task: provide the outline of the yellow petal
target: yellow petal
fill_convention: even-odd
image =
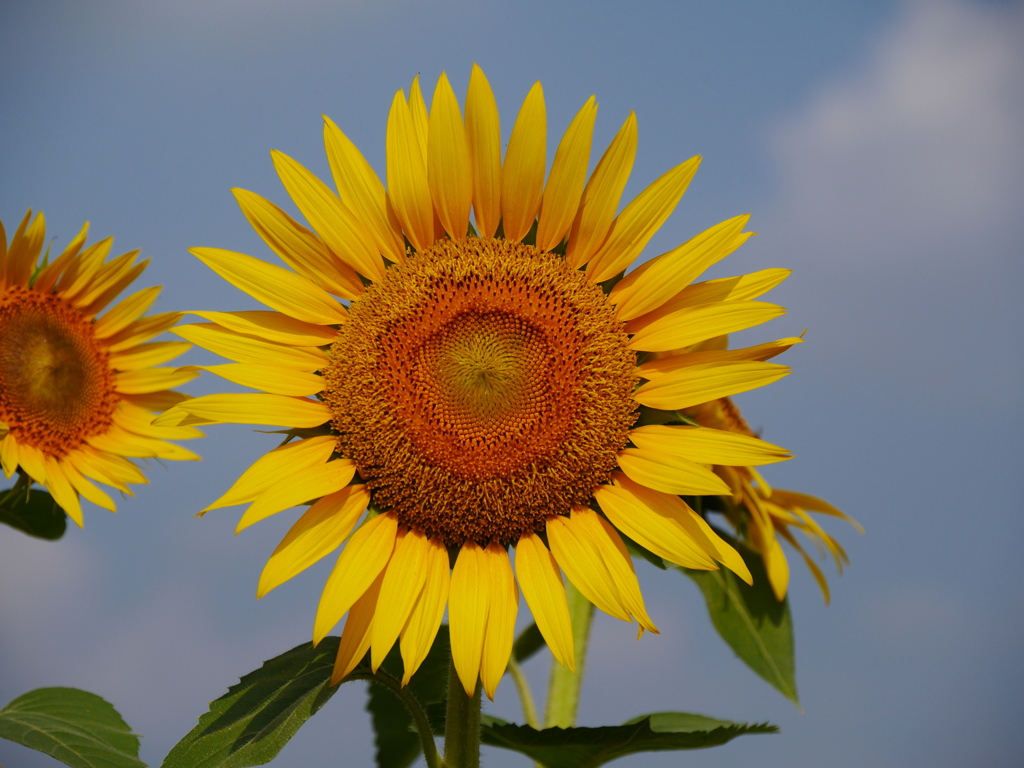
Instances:
[[[315,347],[329,345],[334,341],[337,333],[336,329],[326,325],[303,322],[288,315],[272,311],[257,310],[233,312],[202,312],[194,311],[187,313],[201,317],[235,332],[257,337],[271,342],[300,347]]]
[[[349,612],[341,638],[331,679],[331,685],[337,684],[356,667],[365,655],[370,645],[372,626],[384,573],[381,572],[366,591],[353,605]]]
[[[429,119],[429,135],[427,159],[428,181],[434,208],[446,232],[454,239],[464,238],[467,233],[473,193],[469,150],[465,128],[457,100],[445,73],[441,73],[434,92]]]
[[[98,338],[105,339],[114,335],[141,317],[157,298],[161,290],[161,286],[153,286],[141,290],[122,300],[97,320],[94,326],[94,332]]]
[[[674,495],[731,495],[730,489],[712,470],[693,461],[681,457],[667,451],[647,448],[628,448],[617,452],[618,464],[628,477],[650,488]]]
[[[7,285],[27,286],[30,277],[41,250],[45,237],[45,218],[41,211],[29,224],[30,209],[12,238],[10,246],[7,252],[5,269]]]
[[[330,422],[331,414],[325,403],[304,398],[258,393],[208,395],[187,400],[154,420],[155,425],[180,424],[178,417],[183,413],[198,417],[209,423],[233,423],[256,424],[297,428],[311,428]]]
[[[698,155],[667,172],[650,185],[619,214],[606,241],[590,260],[587,266],[588,277],[595,282],[602,282],[620,273],[633,262],[675,208],[695,174],[701,159]]]
[[[546,110],[541,84],[536,82],[525,98],[510,136],[502,173],[502,206],[505,240],[521,241],[530,230],[539,211],[542,196],[546,163]]]
[[[642,315],[661,306],[690,283],[710,266],[736,250],[752,233],[740,233],[749,220],[749,214],[732,218],[706,230],[678,247],[639,266],[615,285],[609,296],[609,300],[617,305],[616,316],[622,320],[628,320]]]
[[[370,165],[357,148],[331,120],[324,115],[324,142],[333,177],[341,198],[360,218],[372,234],[381,254],[395,263],[404,260],[405,246],[400,228],[393,214],[389,217],[387,196],[383,185]]]
[[[179,326],[173,330],[175,334],[199,346],[236,362],[276,365],[296,371],[313,372],[325,366],[329,359],[325,353],[316,347],[298,347],[279,344],[244,335],[211,323]]]
[[[574,510],[574,514],[581,515],[592,529],[590,534],[599,547],[603,558],[615,585],[619,592],[621,602],[638,623],[642,629],[659,635],[659,630],[647,615],[638,580],[628,551],[619,534],[610,523],[591,509],[582,507]]]
[[[793,457],[788,450],[759,439],[730,431],[697,426],[677,425],[647,425],[633,429],[630,433],[630,441],[640,448],[663,451],[706,464],[733,466],[757,466],[786,460]]]
[[[449,555],[446,548],[442,542],[436,539],[430,539],[426,552],[425,579],[423,589],[412,613],[402,632],[400,646],[404,667],[402,684],[407,685],[410,679],[426,657],[438,632],[448,600],[450,581]]]
[[[127,494],[133,495],[126,483],[146,484],[148,482],[145,477],[137,467],[125,458],[99,451],[87,446],[82,446],[79,450],[73,451],[66,457],[70,463],[84,475],[116,488]]]
[[[273,450],[256,460],[222,496],[213,503],[204,508],[203,512],[219,508],[250,502],[268,488],[287,478],[294,472],[322,464],[327,461],[334,451],[336,440],[333,436],[323,435],[287,443]]]
[[[211,366],[188,366],[182,370],[197,370],[206,371],[238,384],[274,394],[293,396],[312,396],[322,391],[324,387],[324,379],[318,375],[269,364],[248,364],[240,363]]]
[[[637,368],[637,372],[642,378],[651,379],[689,367],[702,364],[747,361],[766,361],[775,357],[797,344],[802,343],[802,339],[797,337],[790,337],[750,347],[733,350],[706,350],[670,355],[646,362]]]
[[[70,262],[55,285],[54,292],[63,295],[70,292],[76,292],[86,285],[102,265],[111,250],[113,238],[107,237],[83,250],[77,258]]]
[[[143,317],[129,324],[121,330],[105,339],[108,351],[115,353],[130,349],[170,329],[181,319],[183,313],[173,312]]]
[[[552,554],[573,585],[591,602],[605,613],[625,621],[631,621],[630,616],[620,599],[618,591],[596,545],[590,539],[586,531],[581,531],[578,520],[562,516],[552,516],[547,519],[546,530]]]
[[[485,694],[493,701],[494,694],[506,669],[513,645],[515,625],[519,599],[519,591],[514,578],[508,554],[504,547],[492,542],[484,551],[484,558],[488,573],[486,582],[489,586],[487,623],[485,633],[485,638],[480,665],[480,677]]]
[[[856,528],[860,533],[864,534],[864,529],[856,520],[822,499],[807,494],[781,489],[773,489],[771,496],[772,501],[784,506],[789,506],[816,512],[840,518],[848,522]]]
[[[716,279],[693,284],[688,286],[658,309],[659,313],[667,313],[686,306],[692,306],[720,301],[736,301],[756,298],[771,290],[782,282],[791,274],[791,269],[771,268],[743,275]]]
[[[345,309],[325,291],[300,275],[244,254],[213,248],[194,248],[189,251],[223,278],[269,307],[306,322],[326,325],[342,323],[346,320]]]
[[[377,671],[408,621],[422,592],[426,578],[427,553],[429,549],[428,539],[420,532],[408,529],[398,532],[393,553],[387,567],[381,589],[377,611],[374,618],[371,636],[371,669]]]
[[[236,527],[236,534],[257,522],[286,509],[338,492],[352,480],[355,472],[355,464],[347,459],[339,459],[317,466],[291,472],[288,478],[264,490],[249,506]]]
[[[332,252],[322,240],[297,222],[276,205],[257,194],[234,187],[233,192],[240,207],[250,224],[267,244],[288,266],[326,291],[344,299],[355,299],[365,290],[356,271]]]
[[[449,600],[449,622],[452,659],[467,696],[474,696],[480,668],[488,616],[490,588],[490,572],[484,551],[475,542],[469,541],[462,546],[452,573]]]
[[[172,368],[147,368],[139,370],[120,371],[115,373],[115,390],[124,394],[139,394],[174,388],[194,379],[199,375],[195,373]]]
[[[142,458],[166,458],[180,460],[198,460],[198,456],[175,445],[156,438],[142,436],[128,431],[115,424],[108,427],[104,433],[87,438],[86,443],[99,451],[127,457]]]
[[[570,266],[577,268],[585,265],[604,243],[612,226],[620,199],[633,166],[637,145],[638,134],[635,113],[631,112],[597,165],[585,188],[580,207],[573,224],[566,250],[566,258]]]
[[[410,89],[410,95],[408,103],[411,118],[417,142],[424,160],[427,156],[428,146],[429,118],[426,105],[419,82],[418,73],[413,79]]]
[[[319,643],[361,596],[366,592],[386,566],[393,552],[397,531],[397,519],[393,513],[379,515],[364,523],[356,532],[342,551],[324,588],[316,615],[313,637],[314,644]]]
[[[792,369],[778,364],[761,362],[731,362],[694,365],[666,374],[644,384],[634,392],[633,398],[640,404],[663,410],[678,410],[769,384],[789,374]]]
[[[387,162],[386,173],[388,192],[398,218],[410,243],[418,250],[424,249],[434,242],[433,210],[427,176],[425,149],[421,147],[410,109],[402,92],[398,91],[393,100],[388,120],[386,135],[386,152]]]
[[[628,345],[632,350],[659,351],[675,350],[715,336],[731,333],[758,325],[785,314],[786,310],[780,306],[764,302],[744,301],[727,301],[679,309],[641,327],[627,326],[627,331],[634,334]]]
[[[569,232],[581,202],[588,166],[594,125],[597,113],[595,97],[591,96],[577,114],[566,131],[558,147],[544,192],[538,224],[536,243],[538,248],[545,251],[556,247]]]
[[[67,266],[78,254],[86,240],[90,224],[86,221],[78,234],[72,240],[59,257],[52,261],[37,274],[33,284],[35,290],[45,293],[50,292]],[[3,259],[0,259],[0,285],[3,281],[2,276],[3,270],[2,263]],[[0,238],[4,231],[0,227]]]
[[[51,457],[45,457],[46,467],[47,489],[55,501],[79,527],[83,527],[83,518],[80,501],[77,493],[63,471],[59,462]]]
[[[179,356],[191,348],[191,344],[184,342],[157,342],[138,346],[110,357],[110,366],[119,371],[134,370],[158,365]]]
[[[520,538],[516,548],[515,568],[518,580],[535,621],[555,659],[564,666],[574,670],[574,653],[572,629],[562,577],[555,559],[537,535],[530,533]]]
[[[123,428],[139,435],[167,440],[189,439],[203,436],[203,432],[191,427],[158,427],[151,425],[154,413],[133,403],[126,399],[122,399],[118,404],[113,415],[113,422]]]
[[[482,237],[493,237],[501,218],[501,194],[502,180],[500,126],[498,109],[490,86],[482,70],[475,63],[472,68],[467,94],[465,124],[472,171],[474,217],[478,234]]]
[[[88,480],[68,461],[62,461],[61,470],[79,495],[95,504],[112,512],[116,512],[116,506],[111,497]]]
[[[291,528],[270,557],[261,574],[257,591],[258,599],[336,550],[350,534],[356,523],[369,504],[370,496],[365,485],[352,485],[325,496],[312,505]]]

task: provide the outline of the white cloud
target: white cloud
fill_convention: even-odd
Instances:
[[[942,0],[910,1],[899,20],[878,40],[868,61],[848,78],[826,85],[803,110],[779,126],[772,143],[782,181],[782,209],[791,216],[797,212],[813,234],[827,234],[831,242],[848,240],[914,239],[991,226],[1019,213],[1024,179],[1024,7],[999,8]]]

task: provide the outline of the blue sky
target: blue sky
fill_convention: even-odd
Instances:
[[[325,173],[320,114],[330,115],[382,172],[385,121],[391,96],[420,72],[429,89],[443,69],[463,94],[472,61],[482,65],[496,92],[506,136],[521,100],[535,79],[544,83],[552,139],[592,93],[600,104],[594,147],[604,146],[632,108],[640,121],[640,148],[627,196],[694,153],[705,162],[680,206],[644,254],[654,256],[724,218],[749,211],[759,236],[726,261],[723,275],[783,265],[795,274],[771,296],[791,312],[750,337],[765,340],[807,331],[807,343],[786,354],[793,376],[739,399],[751,423],[798,458],[769,468],[770,481],[829,499],[865,524],[866,536],[832,525],[853,559],[826,609],[809,575],[797,567],[791,588],[803,715],[744,667],[715,636],[694,585],[641,567],[641,583],[663,635],[634,642],[631,628],[608,618],[596,624],[580,723],[612,724],[649,710],[680,710],[782,725],[782,735],[744,738],[717,750],[622,760],[622,766],[1012,766],[1024,749],[1017,720],[1024,709],[1024,587],[1018,562],[1023,530],[1018,488],[1022,452],[1021,243],[1024,230],[1024,9],[1019,4],[941,0],[902,2],[665,3],[261,0],[40,2],[0,6],[0,218],[11,228],[28,207],[44,210],[56,247],[66,243],[88,219],[96,239],[113,233],[117,252],[139,248],[154,261],[142,281],[166,286],[157,309],[246,309],[255,305],[187,255],[188,246],[214,246],[268,256],[229,194],[236,185],[285,203],[267,153],[274,147]],[[291,522],[282,515],[233,537],[237,509],[192,518],[271,442],[246,428],[223,426],[193,447],[205,457],[200,464],[149,467],[150,483],[114,515],[90,506],[85,525],[54,545],[0,529],[0,704],[35,686],[74,684],[107,697],[143,736],[143,759],[155,765],[223,689],[262,661],[308,639],[326,563],[257,602],[253,593],[263,563]],[[289,744],[274,766],[369,765],[372,753],[361,689],[349,685]],[[49,759],[0,741],[0,764],[13,768],[53,765]],[[517,717],[513,687],[505,683],[491,712]],[[528,667],[538,687],[547,678],[546,660]],[[525,764],[495,751],[488,766]],[[193,394],[220,385],[198,381]]]

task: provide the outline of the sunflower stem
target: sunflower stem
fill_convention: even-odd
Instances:
[[[519,695],[526,723],[535,729],[539,729],[540,725],[533,697],[528,681],[521,667],[516,661],[514,655],[508,661],[508,671],[512,677]]]
[[[593,614],[593,605],[570,583],[566,583],[566,593],[572,627],[576,672],[563,666],[553,659],[545,716],[545,728],[556,727],[568,728],[575,724],[581,687],[585,668],[586,653]]]
[[[371,673],[353,672],[341,682],[347,682],[353,680],[365,680],[380,685],[393,693],[404,705],[412,718],[421,741],[421,745],[428,768],[444,768],[434,740],[428,717],[414,694],[407,688],[403,687],[400,681],[379,670],[376,674]]]
[[[450,667],[445,732],[445,741],[444,764],[447,768],[480,768],[481,696],[479,682],[473,696],[466,695],[452,659]]]

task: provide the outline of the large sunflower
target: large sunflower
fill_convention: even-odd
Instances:
[[[196,455],[166,440],[202,436],[194,427],[152,426],[153,414],[180,402],[185,396],[170,390],[197,375],[172,368],[153,367],[173,359],[192,345],[180,341],[144,343],[176,324],[182,313],[142,316],[159,294],[160,287],[146,288],[128,297],[97,317],[146,267],[148,260],[137,263],[138,250],[108,260],[112,237],[86,247],[87,223],[58,257],[38,263],[45,239],[45,216],[28,211],[8,244],[0,222],[0,463],[7,478],[15,474],[46,487],[54,499],[80,527],[83,523],[80,497],[115,512],[114,500],[91,481],[97,481],[130,494],[127,483],[146,483],[143,473],[128,458],[198,459]]]
[[[782,308],[752,300],[778,282],[773,271],[691,284],[697,276],[745,242],[747,215],[729,219],[621,277],[679,201],[700,163],[696,157],[663,174],[616,215],[636,151],[637,127],[631,113],[587,180],[596,102],[590,98],[566,129],[545,182],[547,125],[541,85],[535,83],[521,107],[502,161],[498,111],[486,77],[474,65],[463,115],[445,74],[439,78],[429,113],[417,82],[393,98],[386,134],[386,188],[354,145],[330,120],[325,120],[325,144],[336,191],[282,152],[271,155],[286,189],[312,231],[256,193],[234,190],[244,215],[290,270],[238,253],[207,247],[191,251],[218,274],[270,307],[271,311],[194,313],[211,322],[177,328],[182,337],[237,362],[208,369],[263,393],[209,395],[184,402],[157,420],[157,424],[252,423],[288,427],[295,438],[259,459],[210,509],[250,502],[238,529],[297,504],[314,500],[272,555],[261,576],[257,594],[264,594],[346,543],[323,590],[313,636],[319,642],[348,612],[333,678],[339,680],[370,650],[374,669],[399,641],[407,682],[429,650],[447,606],[454,666],[468,694],[478,683],[492,697],[510,656],[520,588],[556,660],[573,666],[572,636],[562,573],[599,609],[653,632],[623,535],[674,563],[704,570],[724,565],[750,580],[743,560],[679,496],[730,493],[708,464],[762,464],[789,458],[789,452],[749,436],[687,425],[675,410],[776,381],[789,369],[759,360],[700,363],[663,358],[656,377],[639,365],[646,352],[675,349],[778,317]]]

